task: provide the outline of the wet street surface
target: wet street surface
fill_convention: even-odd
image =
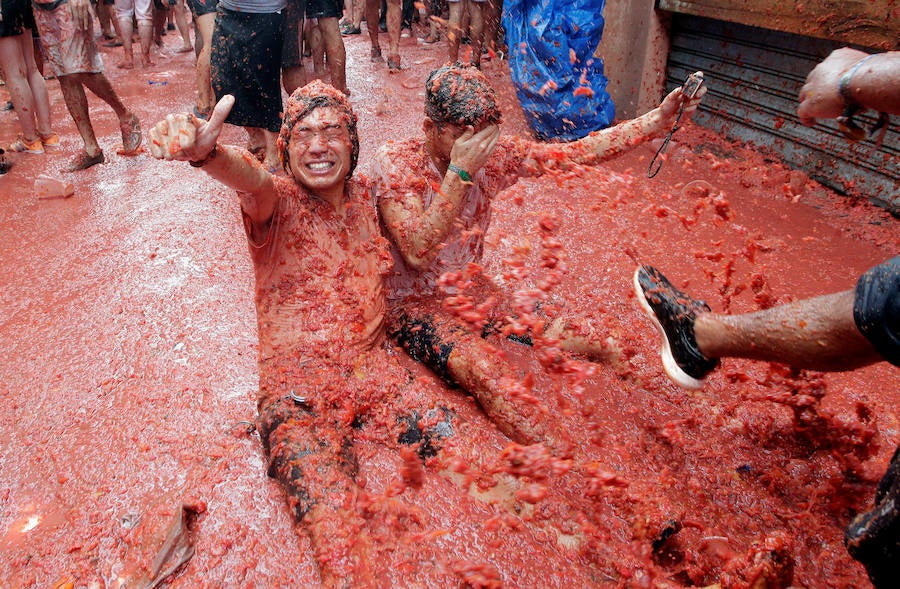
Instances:
[[[358,442],[368,515],[386,566],[385,586],[458,586],[563,587],[633,585],[667,580],[677,586],[748,586],[757,578],[777,587],[790,561],[794,586],[868,587],[865,570],[848,556],[841,538],[854,514],[866,510],[900,437],[898,371],[884,364],[845,374],[800,373],[778,365],[727,359],[700,392],[678,389],[663,374],[656,335],[630,291],[634,266],[648,262],[717,311],[742,312],[852,287],[860,273],[900,251],[898,220],[858,198],[839,196],[755,149],[734,144],[689,125],[675,135],[660,175],[648,180],[646,171],[659,139],[593,169],[578,167],[519,183],[498,198],[488,238],[484,269],[510,292],[533,286],[541,271],[518,283],[504,277],[510,258],[526,244],[537,261],[541,217],[556,215],[570,270],[553,295],[570,311],[593,315],[626,352],[619,367],[598,365],[581,390],[560,375],[549,376],[513,342],[503,348],[523,372],[535,371],[543,418],[565,424],[573,449],[567,457],[529,456],[533,470],[516,469],[516,451],[463,392],[436,385],[436,406],[453,408],[462,425],[456,439],[425,465],[421,487],[396,487],[406,460],[361,434]],[[11,154],[12,170],[0,179],[0,549],[0,585],[7,587],[116,587],[158,577],[170,566],[176,587],[309,587],[319,582],[309,541],[294,527],[281,489],[267,476],[262,447],[252,427],[258,381],[252,271],[235,194],[185,163],[116,155],[121,139],[114,114],[90,95],[92,121],[108,162],[71,175],[60,171],[82,146],[55,82],[48,81],[60,145],[43,155]],[[346,38],[351,101],[359,117],[361,174],[380,143],[421,133],[424,78],[446,59],[446,47],[403,39],[399,74],[370,61],[366,34]],[[116,70],[120,49],[103,49],[108,77],[146,130],[172,110],[189,111],[194,103],[192,53],[173,53],[149,69]],[[504,61],[494,59],[483,66],[502,99],[505,134],[529,134]],[[37,199],[33,182],[40,173],[73,181],[75,194],[65,199]],[[0,113],[0,137],[6,145],[19,130],[14,112]],[[222,142],[244,145],[244,131],[227,127]],[[434,379],[410,361],[402,360],[419,378]],[[181,43],[169,33],[169,49]]]

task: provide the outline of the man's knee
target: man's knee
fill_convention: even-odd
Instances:
[[[442,340],[438,333],[432,316],[427,316],[420,318],[412,318],[404,314],[400,319],[396,328],[391,335],[407,352],[415,360],[421,362],[430,368],[447,382],[454,383],[448,364],[449,359],[454,348],[453,344]]]

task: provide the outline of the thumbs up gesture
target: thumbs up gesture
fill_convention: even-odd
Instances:
[[[155,158],[168,160],[191,161],[200,161],[207,157],[213,149],[222,130],[226,119],[236,101],[232,95],[225,95],[216,105],[207,122],[189,113],[170,114],[163,120],[157,123],[149,132],[150,153]]]

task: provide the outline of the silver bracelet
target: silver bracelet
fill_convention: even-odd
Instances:
[[[860,67],[867,61],[880,54],[872,54],[863,58],[857,62],[842,75],[839,82],[839,93],[843,100],[844,100],[845,106],[856,105],[857,101],[853,97],[850,92],[850,85],[852,78]]]

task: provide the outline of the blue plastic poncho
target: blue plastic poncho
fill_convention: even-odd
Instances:
[[[538,138],[545,140],[572,141],[585,136],[592,131],[608,127],[614,119],[614,106],[606,88],[608,79],[604,76],[602,60],[593,56],[601,38],[604,25],[602,14],[606,0],[507,0],[504,4],[503,17],[512,80],[529,124]]]

